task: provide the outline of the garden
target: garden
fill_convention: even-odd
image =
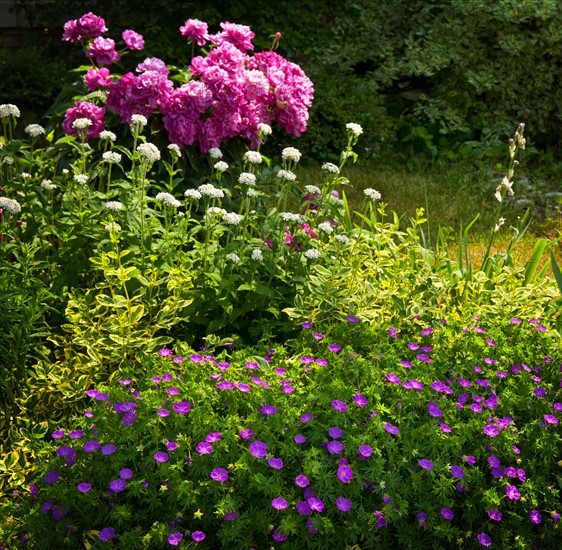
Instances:
[[[24,115],[15,103],[0,104],[0,549],[108,548],[347,549],[439,548],[558,549],[561,537],[562,492],[562,279],[558,233],[533,239],[523,258],[515,253],[528,236],[533,212],[527,207],[508,229],[527,143],[525,123],[516,120],[486,201],[491,205],[482,239],[475,246],[473,229],[481,213],[452,228],[430,219],[433,204],[428,197],[409,217],[396,213],[378,188],[353,183],[360,162],[365,129],[353,119],[332,130],[341,134],[342,153],[308,161],[297,145],[307,130],[316,87],[299,64],[278,53],[282,32],[270,35],[270,49],[256,48],[250,26],[223,21],[215,28],[196,18],[178,24],[185,57],[182,67],[151,55],[143,35],[129,28],[117,35],[103,18],[90,12],[66,22],[61,40],[84,55],[69,99],[61,99],[44,123],[19,124]]]

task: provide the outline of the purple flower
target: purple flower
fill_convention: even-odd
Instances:
[[[358,318],[352,315],[348,315],[347,318],[348,322],[353,323],[358,323],[361,321]]]
[[[397,333],[398,329],[393,327],[389,327],[389,328],[387,331],[389,336],[394,339],[397,338]]]
[[[486,547],[491,546],[491,540],[490,536],[484,533],[481,533],[477,535],[477,540],[479,544]]]
[[[352,480],[353,476],[353,473],[352,468],[346,465],[342,465],[338,468],[337,475],[338,479],[343,483],[348,483]]]
[[[97,64],[104,65],[109,65],[120,60],[121,56],[115,49],[115,41],[110,38],[102,38],[101,36],[94,39],[86,53],[87,56],[94,59]]]
[[[125,30],[122,34],[123,40],[129,49],[139,51],[144,49],[144,40],[142,35],[132,30]]]
[[[273,457],[268,460],[268,462],[269,466],[274,469],[278,470],[283,468],[283,460],[279,458],[275,458]]]
[[[278,498],[273,499],[271,503],[272,507],[273,507],[278,510],[286,509],[288,506],[288,501],[281,497],[276,497]]]
[[[300,420],[301,422],[306,423],[310,420],[314,419],[314,417],[313,415],[309,413],[306,413],[301,415]]]
[[[325,336],[321,333],[313,333],[313,335],[312,335],[315,340],[321,341],[324,337]]]
[[[306,501],[300,501],[295,504],[298,513],[301,515],[307,515],[311,513],[311,511],[310,507]]]
[[[427,515],[423,512],[421,512],[417,514],[416,517],[417,518],[419,523],[419,527],[425,527],[425,522],[427,518]]]
[[[387,525],[387,521],[385,518],[383,513],[377,510],[373,514],[377,517],[377,521],[376,526],[380,528],[380,527],[384,527]]]
[[[345,412],[347,411],[347,407],[346,403],[340,400],[333,400],[331,403],[332,407],[338,412]]]
[[[490,519],[499,522],[502,520],[502,514],[499,510],[493,509],[487,510],[487,512]]]
[[[420,459],[422,460],[418,461],[419,466],[425,470],[431,470],[434,466],[432,462],[430,460],[426,459]]]
[[[58,439],[64,437],[66,432],[62,429],[58,429],[60,430],[55,430],[51,435],[52,438],[54,439]],[[94,391],[97,395],[97,390],[89,390],[85,393],[88,394],[89,391]]]
[[[69,436],[72,439],[79,439],[84,436],[84,431],[82,430],[75,430],[70,433]]]
[[[250,443],[249,448],[252,455],[257,458],[265,458],[267,451],[267,445],[263,442],[257,440]]]
[[[342,512],[347,512],[351,509],[352,505],[352,502],[346,498],[342,497],[338,497],[335,503],[337,508]]]
[[[455,465],[451,467],[451,473],[453,477],[458,478],[463,478],[465,474],[463,468],[457,465]]]
[[[544,418],[547,423],[556,425],[559,421],[558,420],[555,416],[549,414],[545,414],[547,415],[544,415]]]
[[[336,344],[329,344],[328,346],[328,350],[335,353],[339,352],[341,350],[341,346],[340,346]]]
[[[200,531],[193,531],[191,535],[192,539],[196,542],[200,542],[204,540],[206,536],[206,535],[204,532]]]
[[[126,489],[127,483],[122,479],[117,479],[110,482],[110,488],[113,492],[118,493],[123,491]]]
[[[341,437],[343,434],[342,430],[338,427],[331,427],[328,432],[329,436],[333,438],[333,439],[337,439]]]
[[[243,428],[239,430],[239,434],[242,439],[247,440],[252,438],[254,431],[248,428]]]
[[[342,453],[344,449],[344,445],[340,442],[336,440],[335,440],[328,443],[327,448],[330,454],[342,454]]]
[[[307,439],[304,435],[298,434],[296,435],[295,435],[293,439],[296,444],[304,444],[307,440]]]
[[[444,519],[448,521],[450,521],[454,518],[454,514],[453,511],[449,508],[442,508],[441,510],[441,514]]]
[[[386,376],[386,381],[390,383],[397,384],[401,383],[399,378],[396,374],[392,373],[387,373]]]
[[[499,433],[499,428],[493,425],[489,424],[484,427],[483,432],[485,434],[489,436],[490,437],[496,437]]]
[[[225,514],[224,514],[222,519],[225,521],[233,521],[238,518],[239,515],[238,512],[234,511],[235,510],[230,510],[230,511]]]
[[[536,524],[540,524],[542,521],[542,517],[541,513],[537,510],[531,510],[530,513],[530,519],[531,523]]]
[[[181,542],[183,535],[179,532],[174,532],[169,535],[168,539],[168,543],[173,546],[178,546]]]
[[[310,482],[308,478],[304,475],[298,475],[295,480],[295,484],[299,487],[304,488],[308,486]]]
[[[183,415],[187,413],[190,409],[191,407],[189,403],[185,401],[182,401],[175,403],[172,408],[177,414]]]
[[[446,433],[450,433],[451,431],[451,427],[444,423],[441,423],[439,424],[442,431]]]
[[[508,484],[506,487],[506,493],[507,497],[511,500],[519,500],[521,495],[515,486]]]
[[[127,468],[124,468],[120,470],[119,474],[120,478],[126,480],[126,479],[130,479],[133,477],[133,473],[131,469]]]
[[[93,452],[97,451],[100,447],[100,443],[96,440],[92,440],[84,444],[84,451],[90,453],[88,452]]]
[[[213,470],[212,470],[210,474],[211,479],[218,482],[226,482],[228,479],[228,472],[223,468],[217,468]]]
[[[536,397],[543,397],[546,395],[546,391],[545,389],[541,387],[537,387],[533,392]]]
[[[165,417],[169,416],[170,412],[169,410],[165,409],[161,409],[157,411],[157,414],[161,417]]]
[[[386,431],[391,434],[395,435],[399,433],[399,428],[387,422],[384,426],[385,431]]]
[[[273,539],[277,542],[282,542],[287,540],[288,536],[283,534],[279,529],[274,530],[274,531],[272,535]]]
[[[271,416],[277,413],[277,409],[273,406],[269,405],[265,405],[260,408],[260,411],[266,416]]]
[[[108,527],[102,529],[99,533],[99,537],[102,541],[106,542],[109,541],[114,538],[115,534],[114,528]]]
[[[108,444],[104,446],[103,446],[101,451],[103,455],[110,455],[116,452],[116,446],[112,444]]]
[[[367,459],[371,456],[372,452],[372,447],[369,445],[360,445],[358,449],[358,457],[364,460]]]
[[[431,417],[441,417],[443,413],[435,402],[429,402],[428,405],[428,411]]]
[[[79,492],[86,493],[91,489],[92,485],[88,483],[79,483],[77,486]]]
[[[173,355],[173,351],[167,348],[163,348],[158,351],[158,355],[165,357],[171,356]]]
[[[157,462],[162,463],[167,462],[168,460],[168,454],[164,452],[158,452],[154,454],[154,458]]]
[[[311,510],[314,511],[318,512],[322,512],[324,508],[324,504],[322,500],[313,496],[306,500]]]
[[[199,442],[196,446],[196,450],[199,454],[203,455],[212,453],[212,445],[206,442]]]
[[[45,483],[52,484],[56,483],[61,475],[57,472],[58,471],[52,470],[46,474],[44,479]]]
[[[434,329],[430,327],[429,327],[421,330],[421,334],[422,336],[426,336],[432,333],[433,333]]]

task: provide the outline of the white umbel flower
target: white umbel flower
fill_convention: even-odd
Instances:
[[[223,215],[223,220],[227,223],[231,225],[239,225],[241,221],[245,218],[241,215],[231,212]]]
[[[258,131],[264,136],[271,135],[272,131],[272,129],[270,125],[264,123],[260,123],[259,125],[258,123]]]
[[[288,212],[283,212],[279,214],[284,221],[291,221],[301,223],[304,221],[302,216],[299,214]]]
[[[259,193],[258,192],[255,188],[249,187],[246,192],[246,195],[249,197],[254,197],[258,196]]]
[[[234,263],[237,264],[240,262],[240,258],[237,254],[231,253],[227,255],[227,258]]]
[[[220,189],[216,188],[211,184],[203,184],[198,187],[198,191],[203,195],[209,196],[213,198],[224,198],[224,192]]]
[[[251,259],[255,260],[256,261],[261,261],[263,258],[263,254],[261,250],[259,249],[254,249],[251,254]]]
[[[379,200],[381,199],[381,195],[377,190],[370,188],[364,189],[364,191],[366,197],[372,200]]]
[[[181,151],[178,145],[172,143],[167,146],[168,150],[169,150],[174,153],[179,158],[181,158]]]
[[[12,214],[16,214],[21,212],[21,206],[17,200],[4,197],[0,197],[0,209],[5,210]]]
[[[354,123],[348,123],[347,122],[346,127],[355,137],[359,137],[363,132],[363,131],[362,127],[358,124]]]
[[[152,164],[161,158],[159,149],[155,145],[151,143],[143,143],[137,147],[137,151]]]
[[[219,207],[214,206],[207,209],[207,214],[221,216],[221,217],[227,214],[226,210]]]
[[[218,161],[218,162],[214,164],[214,169],[218,171],[218,172],[222,172],[226,171],[229,167],[228,163],[227,163],[223,161]]]
[[[30,137],[35,138],[41,135],[45,134],[45,128],[38,124],[28,124],[30,125],[26,126],[25,131]]]
[[[297,149],[293,147],[288,147],[282,150],[282,159],[285,160],[291,160],[295,162],[296,163],[298,163],[301,158],[301,152]]]
[[[335,236],[335,239],[340,242],[346,244],[350,242],[350,239],[345,235],[343,235],[339,234]]]
[[[77,174],[73,176],[74,181],[79,184],[82,185],[86,184],[88,180],[88,175],[84,174]]]
[[[282,179],[284,179],[288,181],[294,181],[296,180],[296,176],[293,172],[286,170],[282,169],[277,172],[277,178]]]
[[[253,174],[246,172],[242,172],[238,179],[239,184],[254,185],[256,184],[256,176]]]
[[[327,222],[323,222],[318,225],[318,228],[325,232],[325,233],[329,235],[333,233],[333,228],[331,224]]]
[[[148,122],[147,118],[143,115],[139,114],[133,114],[131,117],[131,123],[135,125],[145,126]]]
[[[182,206],[181,205],[180,201],[175,198],[174,196],[169,193],[163,192],[161,192],[156,195],[156,200],[162,203],[176,208],[180,206]]]
[[[72,127],[76,129],[81,130],[86,129],[92,126],[93,122],[91,119],[87,118],[83,117],[85,118],[79,118],[74,120],[72,124]]]
[[[16,118],[20,116],[20,111],[18,107],[12,104],[1,104],[0,107],[0,118],[6,118],[10,116],[16,117]]]
[[[10,156],[7,156],[3,158],[2,164],[10,165],[13,165],[14,163],[14,158]]]
[[[100,139],[103,140],[116,141],[117,137],[115,133],[111,131],[105,130],[100,132]]]
[[[335,174],[339,174],[339,168],[335,164],[328,162],[327,162],[321,165],[322,170],[331,173]]]
[[[248,161],[249,163],[254,164],[261,164],[262,162],[262,158],[261,154],[257,151],[247,151],[244,155],[244,159]]]
[[[104,207],[107,209],[115,211],[119,211],[123,209],[123,205],[121,202],[117,201],[109,201],[105,203],[104,202]]]
[[[307,185],[306,184],[305,189],[309,194],[318,195],[316,194],[321,194],[321,190],[316,186],[312,185]]]
[[[110,232],[114,231],[118,232],[121,231],[121,227],[118,223],[114,222],[110,222],[109,224],[105,226],[105,230],[109,231]]]
[[[312,248],[310,249],[309,249],[304,252],[304,256],[309,259],[316,259],[320,257],[320,252],[316,249]]]
[[[56,185],[52,183],[52,180],[48,179],[43,179],[40,185],[42,188],[48,191],[50,191],[56,189]]]
[[[224,156],[219,148],[212,148],[209,150],[209,154],[212,159],[220,159]]]
[[[197,199],[197,200],[201,199],[202,195],[198,190],[194,189],[187,189],[184,193],[185,198]]]
[[[121,162],[122,156],[122,155],[116,152],[110,151],[106,151],[108,152],[103,153],[102,157],[104,162],[111,164],[117,164]]]

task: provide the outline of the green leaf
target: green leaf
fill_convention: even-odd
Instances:
[[[550,251],[550,255],[552,268],[555,280],[556,280],[557,284],[558,287],[562,295],[562,273],[557,263],[554,255],[552,251]]]
[[[551,244],[545,239],[541,237],[536,243],[531,256],[525,265],[524,278],[523,285],[526,286],[532,282],[538,266],[544,252]]]

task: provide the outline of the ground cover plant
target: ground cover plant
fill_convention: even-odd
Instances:
[[[525,263],[514,262],[513,251],[529,225],[527,211],[503,249],[495,248],[506,205],[514,191],[518,156],[525,148],[524,125],[519,125],[508,147],[506,171],[489,192],[495,208],[483,253],[476,261],[469,253],[471,223],[453,230],[442,227],[432,235],[424,207],[406,221],[388,209],[380,192],[368,186],[353,201],[348,166],[355,162],[363,128],[352,121],[341,129],[347,141],[338,163],[324,162],[316,174],[300,170],[301,152],[293,146],[268,151],[268,136],[277,128],[297,135],[305,130],[314,87],[301,68],[291,63],[272,51],[254,53],[250,28],[225,22],[214,35],[202,21],[188,19],[178,33],[189,40],[188,69],[170,67],[162,60],[149,56],[128,73],[120,63],[144,48],[143,36],[129,29],[121,34],[125,47],[118,49],[102,18],[90,13],[65,24],[64,40],[80,43],[93,66],[81,68],[73,103],[47,126],[28,125],[25,140],[12,137],[21,112],[14,104],[1,104],[0,289],[0,372],[3,454],[0,460],[0,544],[7,548],[99,547],[145,548],[202,546],[207,548],[442,547],[555,548],[560,514],[561,306],[562,275],[552,253],[549,266],[540,263],[556,242],[540,238]]]

